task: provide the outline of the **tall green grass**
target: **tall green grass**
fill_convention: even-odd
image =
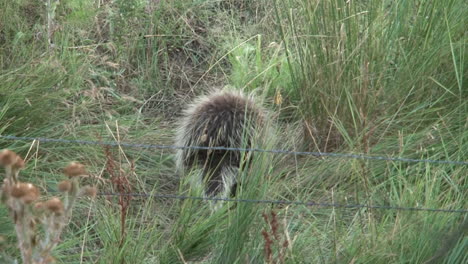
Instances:
[[[414,2],[403,2],[373,1],[366,3],[355,3],[343,1],[287,1],[275,5],[283,39],[291,55],[290,63],[294,73],[294,86],[301,99],[298,103],[306,126],[318,129],[317,133],[310,132],[308,136],[316,143],[314,147],[325,149],[332,149],[345,144],[349,148],[367,152],[370,145],[374,144],[387,135],[394,136],[400,129],[411,130],[429,126],[433,119],[451,111],[453,107],[447,107],[447,102],[457,102],[461,107],[467,95],[463,86],[463,75],[466,64],[466,36],[464,28],[466,14],[466,9],[460,1],[440,2],[436,1]],[[466,105],[458,110],[466,110]]]
[[[277,19],[281,22],[279,30],[288,52],[294,87],[301,96],[297,103],[305,128],[305,137],[310,143],[311,148],[324,151],[336,149],[360,152],[433,159],[466,160],[467,154],[466,130],[467,90],[463,88],[466,65],[466,5],[457,0],[444,3],[435,1],[419,2],[398,2],[376,1],[361,3],[338,1],[289,1],[275,4]],[[346,172],[334,165],[337,170],[328,175],[331,179],[318,176],[308,189],[303,184],[294,193],[304,192],[301,198],[311,197],[327,188],[336,189],[336,195],[358,202],[412,206],[438,207],[465,206],[467,168],[441,165],[384,164],[377,162],[352,161],[344,165]],[[326,234],[334,241],[327,248],[335,250],[314,261],[376,263],[422,263],[430,257],[452,225],[455,229],[465,216],[372,212],[356,212],[353,219],[342,218],[336,226],[335,213],[330,216],[333,220],[332,231]],[[460,244],[452,249],[456,252],[465,246]],[[444,254],[449,254],[449,249],[445,248]],[[424,231],[417,230],[422,224]]]

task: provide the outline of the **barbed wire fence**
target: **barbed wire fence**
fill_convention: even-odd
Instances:
[[[378,156],[373,156],[360,154],[346,153],[314,152],[302,152],[287,150],[274,149],[270,150],[255,148],[206,147],[202,146],[186,146],[164,145],[146,144],[119,142],[83,140],[63,139],[39,137],[21,137],[8,135],[0,135],[0,137],[6,140],[19,141],[37,141],[47,143],[61,143],[70,144],[93,145],[116,147],[141,148],[152,149],[172,149],[170,150],[185,149],[224,150],[229,151],[248,151],[269,153],[293,155],[306,155],[318,157],[324,157],[348,159],[353,159],[374,160],[400,162],[415,163],[448,164],[458,166],[468,166],[468,161],[439,160],[427,159],[417,159],[400,157]],[[454,209],[432,208],[392,206],[382,205],[360,204],[320,203],[322,202],[302,201],[278,200],[240,199],[213,197],[207,197],[161,194],[135,193],[97,193],[101,196],[124,196],[141,197],[158,199],[197,200],[240,203],[247,203],[281,205],[296,205],[310,207],[335,208],[352,209],[374,209],[404,211],[418,211],[448,213],[459,213],[464,214],[468,213],[468,209]],[[51,192],[59,192],[55,190],[48,190]]]
[[[34,141],[34,140],[46,143],[60,143],[73,144],[96,145],[116,147],[120,146],[121,147],[155,149],[166,149],[175,150],[179,149],[210,150],[244,151],[247,152],[251,151],[256,152],[271,153],[303,156],[305,155],[319,157],[328,157],[335,158],[354,159],[392,161],[398,162],[421,163],[446,164],[457,165],[468,165],[468,161],[435,160],[431,159],[416,159],[400,157],[378,156],[373,156],[360,154],[346,153],[322,152],[309,152],[274,149],[269,150],[257,148],[244,148],[222,147],[189,146],[164,145],[131,143],[121,142],[100,141],[84,140],[61,139],[40,137],[28,137],[8,136],[0,135],[0,137],[8,140],[23,141]]]

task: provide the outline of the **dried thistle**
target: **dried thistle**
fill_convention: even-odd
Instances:
[[[16,199],[20,199],[23,203],[28,204],[29,204],[35,201],[39,198],[40,193],[39,191],[33,184],[29,183],[16,183],[18,184],[14,184],[12,188],[10,188],[10,195]]]
[[[6,176],[0,189],[1,202],[6,205],[12,218],[13,218],[19,246],[23,262],[29,264],[45,264],[56,262],[51,253],[60,241],[60,236],[63,229],[69,222],[74,202],[80,193],[89,196],[94,197],[97,192],[96,188],[87,186],[80,189],[78,176],[86,175],[86,171],[84,165],[74,162],[70,163],[64,170],[64,173],[71,179],[62,181],[58,185],[58,189],[63,193],[64,197],[63,201],[56,196],[44,202],[37,202],[41,198],[39,189],[31,183],[21,182],[18,179],[19,172],[25,165],[24,160],[14,152],[9,150],[4,150],[0,152],[0,165],[4,167]],[[44,236],[41,240],[37,227],[41,225],[44,229]]]
[[[84,165],[76,162],[71,162],[64,170],[64,174],[70,178],[87,175]]]
[[[70,181],[66,180],[59,182],[58,186],[58,190],[61,192],[69,192],[72,188],[72,183]]]
[[[10,167],[15,163],[17,155],[13,151],[6,149],[5,149],[0,152],[0,165],[4,167]]]
[[[60,214],[63,213],[64,209],[63,203],[62,202],[59,198],[55,197],[52,198],[44,203],[45,208],[49,210],[51,212],[56,214]]]
[[[25,163],[23,159],[20,156],[16,156],[16,158],[13,164],[12,165],[12,169],[15,170],[19,170],[24,168],[25,167]]]

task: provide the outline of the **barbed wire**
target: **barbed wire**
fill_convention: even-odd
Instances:
[[[181,149],[216,150],[256,152],[295,155],[306,155],[318,157],[344,158],[351,159],[375,160],[400,162],[419,163],[448,164],[455,165],[468,165],[468,161],[437,160],[429,159],[416,159],[399,157],[377,156],[373,156],[361,154],[343,153],[319,152],[313,152],[297,151],[274,149],[269,150],[257,148],[244,148],[222,147],[189,146],[163,145],[118,142],[104,141],[80,140],[63,139],[39,137],[22,137],[7,135],[0,135],[0,138],[18,141],[32,141],[36,140],[42,142],[74,144],[93,145],[99,145],[116,147],[118,146],[122,147],[156,149],[169,149],[174,150]]]
[[[412,207],[378,205],[356,204],[351,204],[329,203],[299,201],[279,200],[246,199],[239,199],[215,197],[186,196],[184,195],[157,194],[137,193],[107,193],[98,193],[97,196],[127,196],[160,199],[194,200],[212,201],[219,202],[249,203],[259,204],[290,205],[313,207],[338,208],[349,209],[363,209],[361,208],[370,209],[392,210],[401,211],[421,211],[430,212],[453,213],[468,213],[468,209],[450,209],[434,208]],[[49,190],[49,192],[57,193],[59,191],[53,190]]]
[[[207,149],[237,151],[251,151],[300,155],[309,155],[323,157],[349,158],[409,162],[415,162],[436,163],[462,165],[468,165],[468,162],[460,161],[417,159],[402,158],[378,156],[369,156],[358,154],[335,153],[317,152],[298,152],[286,150],[269,150],[253,148],[239,148],[217,147],[189,146],[162,145],[146,144],[140,144],[117,142],[111,142],[84,140],[79,140],[59,139],[39,137],[28,137],[6,136],[0,135],[0,138],[11,140],[35,140],[44,142],[67,143],[93,145],[118,146],[138,148],[175,149]],[[324,203],[300,201],[277,200],[241,199],[214,197],[204,197],[177,195],[137,193],[97,193],[101,196],[125,196],[153,198],[161,199],[196,200],[216,201],[225,202],[245,203],[268,204],[293,205],[300,205],[310,207],[319,207],[357,209],[361,208],[406,211],[419,211],[434,212],[457,213],[468,213],[468,209],[451,209],[431,208],[409,207],[378,205],[356,204]],[[49,190],[49,192],[59,192],[54,190]]]

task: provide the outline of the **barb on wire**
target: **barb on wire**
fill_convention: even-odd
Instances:
[[[392,210],[403,211],[422,211],[431,212],[454,213],[468,213],[468,209],[450,209],[432,208],[410,207],[393,206],[377,205],[355,204],[324,203],[300,201],[278,200],[243,199],[224,198],[216,197],[208,197],[190,196],[180,195],[158,194],[136,193],[107,193],[98,193],[99,196],[127,196],[160,199],[194,200],[215,201],[223,202],[246,203],[264,204],[287,205],[296,205],[310,207],[338,208],[349,209],[358,209],[362,208],[371,209]],[[49,192],[54,193],[59,191],[53,190],[49,190]]]
[[[306,155],[320,157],[345,158],[352,159],[377,160],[386,161],[406,162],[415,163],[428,163],[441,164],[464,165],[468,165],[468,161],[435,160],[429,159],[417,159],[397,157],[379,156],[373,156],[360,154],[342,153],[318,152],[306,152],[274,149],[270,150],[255,148],[243,148],[221,147],[188,146],[163,145],[147,144],[140,144],[119,142],[101,141],[81,140],[59,139],[39,137],[26,137],[8,136],[0,135],[0,137],[9,140],[23,140],[27,141],[36,140],[41,142],[64,143],[73,144],[96,145],[117,146],[133,148],[165,149],[193,149],[216,150],[239,151],[248,151],[296,155]]]

